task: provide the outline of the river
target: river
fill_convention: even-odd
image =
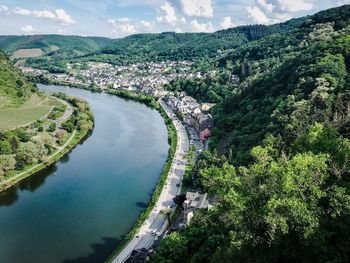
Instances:
[[[47,86],[38,84],[41,90],[61,92],[85,99],[90,105],[95,117],[95,127],[91,135],[57,163],[0,194],[0,263],[41,263],[102,262],[108,256],[131,227],[149,200],[166,160],[168,148],[166,127],[162,118],[158,112],[134,101],[127,101],[115,96],[59,86]]]

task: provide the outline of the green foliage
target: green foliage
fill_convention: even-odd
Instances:
[[[307,130],[308,126],[316,122],[328,122],[339,130],[348,132],[349,123],[346,123],[344,104],[348,104],[349,88],[348,84],[350,55],[348,46],[350,42],[348,29],[344,28],[337,30],[332,23],[315,25],[311,23],[308,27],[292,30],[285,34],[278,34],[256,41],[237,49],[218,59],[219,66],[236,74],[240,72],[242,63],[249,62],[252,68],[252,74],[243,78],[238,87],[231,89],[231,94],[224,99],[214,110],[214,119],[215,125],[213,142],[220,153],[225,152],[228,148],[232,149],[236,164],[247,163],[252,160],[248,153],[253,146],[262,142],[267,134],[271,134],[282,137],[286,148],[301,134]],[[347,5],[337,10],[349,9]]]
[[[66,65],[64,60],[76,56],[80,56],[95,52],[104,46],[108,44],[111,40],[107,38],[99,37],[86,37],[74,36],[52,35],[37,35],[33,36],[28,35],[24,36],[0,36],[0,48],[4,50],[7,54],[11,54],[20,49],[28,49],[39,48],[44,52],[44,56],[29,58],[26,59],[26,64],[32,66],[48,70],[54,73],[62,73],[66,72]]]
[[[11,154],[12,152],[11,144],[6,140],[2,141],[0,141],[0,155],[2,155]]]
[[[14,67],[11,63],[9,59],[4,55],[2,51],[0,51],[0,108],[5,108],[16,107],[22,104],[29,98],[33,91],[31,90],[35,90],[32,84],[28,83],[24,76],[16,69]]]
[[[189,227],[179,233],[184,247],[178,253],[188,252],[182,257],[183,262],[349,262],[350,200],[350,124],[349,113],[350,101],[349,84],[350,68],[349,5],[311,15],[303,25],[284,34],[276,34],[247,44],[222,55],[216,60],[219,72],[228,71],[240,76],[241,83],[228,89],[230,96],[224,96],[213,112],[215,119],[214,136],[212,140],[213,153],[202,152],[193,170],[194,185],[202,188],[218,200],[213,210],[196,212]],[[168,240],[166,245],[159,247],[164,262],[171,259],[167,255],[172,255],[176,250]],[[173,83],[171,87],[180,92],[183,86]],[[197,80],[196,87],[201,86],[207,79]],[[215,150],[226,155],[218,156]]]
[[[212,57],[224,50],[235,48],[250,41],[256,40],[271,34],[282,32],[303,22],[306,18],[301,18],[284,24],[280,24],[269,26],[259,25],[243,26],[219,31],[212,33],[183,33],[167,32],[159,34],[138,34],[115,40],[101,50],[100,54],[88,56],[89,59],[107,61],[119,64],[125,64],[144,61],[175,60],[194,60],[205,57]]]
[[[156,253],[152,260],[152,262],[158,263],[165,263],[163,262],[172,263],[179,263],[184,262],[184,258],[186,258],[187,252],[187,243],[186,239],[182,236],[175,232],[167,236],[158,248]]]
[[[28,142],[30,140],[31,136],[24,128],[20,128],[16,130],[16,134],[20,141],[23,142]]]
[[[49,132],[54,132],[56,129],[56,122],[55,124],[54,122],[50,124],[47,130]]]

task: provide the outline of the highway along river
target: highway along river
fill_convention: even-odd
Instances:
[[[43,90],[61,92],[84,99],[89,102],[95,117],[95,128],[90,137],[80,144],[56,164],[33,176],[4,192],[0,193],[0,263],[38,263],[103,262],[134,223],[148,201],[158,180],[167,156],[168,147],[166,125],[158,112],[134,101],[127,101],[114,96],[58,86],[37,85]]]

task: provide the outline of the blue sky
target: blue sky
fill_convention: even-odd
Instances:
[[[116,38],[136,33],[172,31],[181,32],[210,32],[239,25],[254,24],[270,24],[284,21],[294,17],[311,14],[320,10],[345,4],[350,4],[350,0],[0,0],[0,34],[57,34],[101,36]]]

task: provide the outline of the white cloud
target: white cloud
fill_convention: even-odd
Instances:
[[[140,23],[140,29],[145,32],[149,32],[153,30],[152,29],[154,28],[154,22],[152,22],[141,20]]]
[[[257,0],[257,4],[259,5],[267,11],[271,13],[275,7],[273,4],[268,2],[268,0]]]
[[[183,12],[188,16],[203,17],[213,17],[213,10],[211,0],[180,0]]]
[[[30,10],[19,7],[15,8],[13,11],[15,14],[27,16],[31,15],[32,13]]]
[[[43,18],[51,20],[61,24],[66,25],[75,23],[75,22],[71,17],[69,14],[67,14],[65,10],[61,9],[57,9],[53,12],[46,10],[33,10],[33,11],[19,7],[18,7],[13,10],[14,15],[15,14],[25,16],[31,16],[39,18]]]
[[[285,12],[291,12],[308,11],[313,9],[314,5],[314,4],[309,2],[306,0],[278,0],[277,3],[280,9]]]
[[[350,0],[337,0],[336,3],[336,5],[341,6],[341,5],[350,4]]]
[[[108,22],[109,23],[112,25],[112,34],[118,36],[123,36],[132,34],[136,33],[136,28],[134,24],[129,23],[129,19],[121,18],[119,19],[109,19]]]
[[[250,6],[246,8],[246,10],[248,14],[248,16],[252,19],[254,23],[261,24],[268,24],[272,22],[258,6]]]
[[[292,18],[292,16],[288,13],[276,13],[274,17],[275,18],[275,22],[281,22],[286,21]]]
[[[211,22],[205,23],[200,23],[195,19],[190,22],[190,24],[191,30],[195,32],[213,32],[214,30],[213,26]]]
[[[57,9],[55,10],[56,18],[57,20],[65,24],[72,24],[76,22],[71,18],[71,16],[65,12],[65,10],[61,9]]]
[[[157,22],[162,23],[167,23],[171,25],[175,25],[177,21],[177,18],[174,7],[169,3],[167,2],[160,6],[160,10],[163,12],[163,16],[158,16],[157,18]]]
[[[229,17],[225,17],[220,21],[220,25],[222,29],[225,29],[230,28],[235,26],[235,25],[232,21],[231,17],[227,16]]]
[[[32,15],[36,17],[41,18],[56,19],[56,15],[53,13],[49,11],[45,10],[39,11],[35,11],[35,9],[32,13]]]
[[[0,5],[0,12],[7,11],[9,10],[7,6],[3,5]]]
[[[62,28],[59,28],[58,31],[58,33],[62,35],[67,34],[67,30]]]
[[[24,26],[20,29],[24,32],[27,33],[31,33],[35,31],[35,30],[32,25],[27,25],[25,26]]]
[[[149,32],[153,31],[155,25],[155,21],[147,21],[141,20],[139,21],[133,20],[129,18],[123,17],[125,18],[110,19],[106,21],[110,24],[111,24],[112,28],[111,34],[118,37],[123,37],[127,35],[133,34],[141,32]]]

